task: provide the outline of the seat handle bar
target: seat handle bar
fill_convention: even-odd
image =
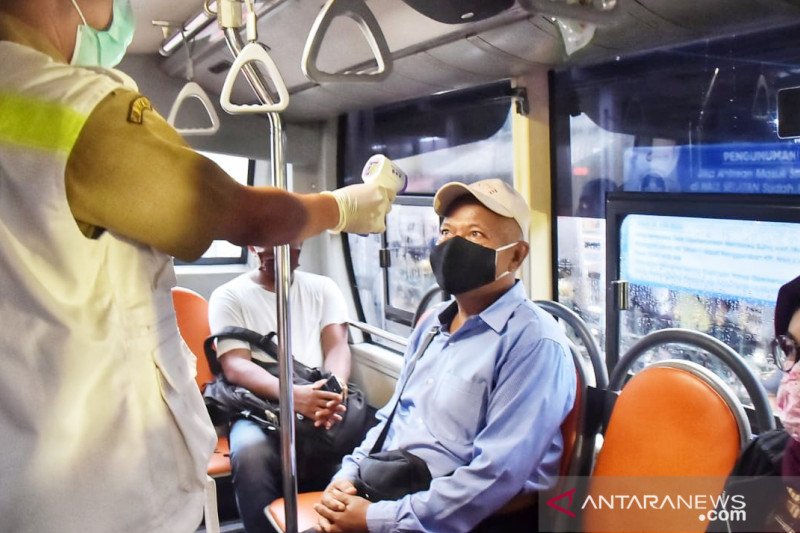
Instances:
[[[775,429],[775,422],[771,407],[768,401],[766,391],[748,365],[737,352],[719,340],[707,334],[691,330],[679,328],[667,328],[650,333],[639,340],[626,352],[618,362],[612,372],[609,384],[609,391],[620,391],[627,377],[628,372],[641,355],[653,348],[674,343],[686,345],[702,349],[716,357],[731,369],[746,389],[755,409],[756,422],[760,431],[765,431]]]

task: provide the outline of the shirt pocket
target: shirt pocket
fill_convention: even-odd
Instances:
[[[451,372],[446,372],[439,381],[433,400],[434,411],[428,417],[429,430],[439,440],[462,445],[472,443],[478,430],[479,424],[485,412],[484,401],[486,387],[483,383],[473,382],[456,375]]]

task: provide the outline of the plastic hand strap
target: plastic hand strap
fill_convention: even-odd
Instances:
[[[223,109],[232,114],[251,114],[277,112],[284,110],[289,104],[289,94],[283,79],[276,65],[262,45],[256,42],[250,42],[243,48],[234,61],[223,84],[220,98]],[[247,104],[240,105],[232,103],[230,99],[234,83],[244,65],[259,63],[263,64],[278,93],[278,99],[275,103]]]
[[[392,69],[392,61],[386,40],[375,17],[363,0],[328,0],[318,15],[313,25],[305,46],[301,65],[303,71],[307,78],[316,83],[331,82],[366,81],[379,81],[385,79],[390,73]],[[331,73],[322,71],[316,67],[321,44],[333,20],[340,15],[349,17],[357,23],[368,43],[378,65],[378,69],[372,72],[364,73]]]
[[[180,91],[169,113],[167,121],[172,126],[182,135],[213,135],[219,130],[220,122],[217,112],[210,98],[201,86],[191,80]],[[210,127],[202,128],[177,128],[176,121],[179,109],[188,98],[196,98],[202,103],[207,113],[211,123]]]

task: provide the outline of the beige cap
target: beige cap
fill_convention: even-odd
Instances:
[[[490,210],[502,216],[514,219],[521,228],[523,235],[523,240],[528,241],[530,221],[530,209],[522,195],[505,182],[499,179],[484,179],[468,185],[460,182],[450,182],[442,186],[437,192],[434,199],[434,209],[437,214],[444,216],[452,202],[458,198],[467,194],[472,195],[483,205]]]

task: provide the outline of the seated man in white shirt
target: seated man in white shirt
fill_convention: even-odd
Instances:
[[[291,344],[294,358],[309,367],[321,367],[335,375],[342,384],[346,383],[350,372],[351,355],[349,349],[346,323],[348,319],[346,303],[338,286],[330,278],[296,270],[302,245],[293,243],[290,250],[292,277],[289,293],[292,332]],[[256,423],[241,418],[232,424],[230,432],[231,459],[236,500],[246,531],[250,533],[273,531],[263,511],[265,506],[282,495],[280,444],[278,435],[267,435]],[[274,249],[250,248],[260,261],[258,269],[246,273],[217,288],[210,297],[209,316],[211,331],[216,333],[228,326],[239,326],[264,334],[277,330],[274,259]],[[225,376],[229,382],[246,388],[265,399],[277,400],[279,396],[279,383],[277,378],[250,359],[270,360],[267,355],[244,342],[228,339],[218,341],[217,354]],[[313,384],[293,387],[295,411],[327,429],[341,419],[342,395],[320,390],[322,381]],[[339,458],[333,458],[320,468],[319,456],[313,459],[314,468],[305,468],[303,443],[298,442],[298,481],[301,488],[307,490],[323,489],[337,467]]]

